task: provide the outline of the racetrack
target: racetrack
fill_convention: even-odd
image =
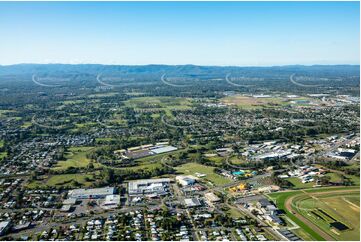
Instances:
[[[319,192],[309,192],[301,191],[304,193],[300,194],[294,195],[288,198],[285,202],[285,208],[310,228],[324,238],[325,240],[332,241],[336,240],[336,239],[326,232],[316,224],[305,217],[301,214],[299,213],[301,212],[296,210],[297,206],[295,206],[294,200],[302,196],[306,195],[313,199],[319,199],[315,196],[320,195],[324,196],[331,195],[343,194],[347,193],[349,194],[353,192],[359,192],[359,189],[351,189],[346,191],[344,190],[329,191]]]

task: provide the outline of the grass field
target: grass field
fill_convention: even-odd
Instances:
[[[332,172],[330,173],[325,174],[331,178],[331,180],[329,181],[337,183],[341,181],[341,174],[344,174],[340,172],[341,173]],[[360,177],[352,175],[345,175],[345,177],[349,178],[353,183],[353,185],[357,185],[356,186],[360,185]]]
[[[224,158],[219,156],[215,156],[213,157],[207,157],[207,159],[213,162],[218,165],[221,165],[224,160]]]
[[[250,162],[246,160],[246,159],[242,157],[232,156],[231,158],[230,156],[229,162],[234,165],[240,165],[238,166],[246,165],[250,164]]]
[[[315,184],[315,182],[303,183],[302,183],[300,179],[296,177],[292,177],[290,178],[286,178],[286,180],[293,184],[293,188],[297,189],[308,188],[312,188]]]
[[[195,163],[187,163],[180,166],[176,167],[175,168],[178,172],[187,175],[195,175],[196,172],[204,174],[208,175],[202,179],[207,180],[211,182],[216,185],[224,185],[232,182],[232,180],[217,174],[214,171],[214,167],[206,166],[201,164]]]
[[[156,159],[158,160],[147,160],[141,161],[143,160],[136,160],[138,161],[136,166],[134,166],[123,168],[113,168],[116,169],[127,170],[135,172],[139,170],[152,170],[157,168],[161,168],[163,166],[160,160],[161,159]],[[149,158],[151,157],[146,157]]]
[[[360,204],[360,196],[347,196],[346,199],[347,201],[359,206]]]
[[[359,192],[350,193],[351,188],[357,191],[358,187],[332,187],[328,188],[307,189],[296,191],[273,193],[268,195],[269,198],[274,201],[279,208],[285,211],[287,217],[294,221],[301,228],[295,231],[300,237],[306,240],[325,240],[322,236],[317,233],[302,221],[289,211],[287,210],[285,205],[286,201],[293,197],[292,206],[298,213],[321,229],[332,237],[337,240],[359,240],[359,206],[358,202],[360,197]],[[319,208],[336,220],[343,223],[351,228],[345,232],[333,232],[330,230],[329,221],[326,220],[322,222],[322,219],[317,219],[317,215],[311,212]],[[348,205],[344,205],[348,203],[342,199],[347,198],[349,197],[349,201]],[[355,202],[358,205],[354,205]]]
[[[244,218],[244,216],[238,209],[231,207],[233,208],[231,208],[227,211],[227,215],[228,214],[233,218],[235,219]]]
[[[190,109],[191,107],[191,99],[189,98],[166,97],[165,97],[136,97],[138,98],[133,98],[124,102],[125,106],[134,108],[136,110],[148,109],[153,110],[165,111],[167,115],[171,116],[171,110],[183,110]]]
[[[66,160],[62,161],[60,161],[51,169],[58,170],[65,170],[70,167],[74,167],[83,168],[87,166],[90,162],[90,161],[86,156],[87,153],[95,147],[70,147],[69,150],[65,155]]]
[[[88,187],[89,187],[93,184],[94,174],[96,173],[89,173],[87,174],[69,174],[53,175],[41,181],[33,181],[31,182],[26,186],[30,189],[45,187],[49,186],[52,187],[61,187],[61,186],[73,188]]]

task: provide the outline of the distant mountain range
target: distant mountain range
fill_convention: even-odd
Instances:
[[[271,74],[273,76],[279,74],[299,73],[310,74],[314,73],[332,75],[348,75],[359,76],[360,70],[360,65],[314,65],[310,66],[298,65],[264,67],[249,67],[227,66],[209,66],[187,65],[112,65],[90,64],[15,64],[17,65],[0,66],[0,76],[10,75],[14,75],[45,74],[97,74],[107,72],[105,73],[120,74],[127,74],[158,75],[164,73],[181,74],[205,76],[223,76],[228,73],[237,73],[245,75],[267,75]]]

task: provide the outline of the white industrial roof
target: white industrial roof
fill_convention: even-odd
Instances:
[[[105,198],[104,205],[116,203],[117,204],[121,203],[120,202],[120,196],[118,195],[107,195]]]
[[[201,205],[200,201],[196,198],[188,198],[184,199],[184,202],[186,206],[191,207],[195,206],[199,206]]]
[[[109,195],[114,194],[115,190],[115,188],[113,187],[104,187],[102,188],[84,189],[75,189],[69,192],[69,195],[75,196],[80,195],[94,195],[92,196],[101,195]]]
[[[151,151],[157,154],[168,152],[177,150],[177,148],[172,146],[164,146],[164,147],[153,149],[151,149]]]

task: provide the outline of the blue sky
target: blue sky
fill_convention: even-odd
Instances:
[[[29,63],[91,63],[114,64],[182,64],[260,66],[298,64],[359,64],[360,42],[359,2],[102,2],[12,2],[0,2],[0,64]]]

